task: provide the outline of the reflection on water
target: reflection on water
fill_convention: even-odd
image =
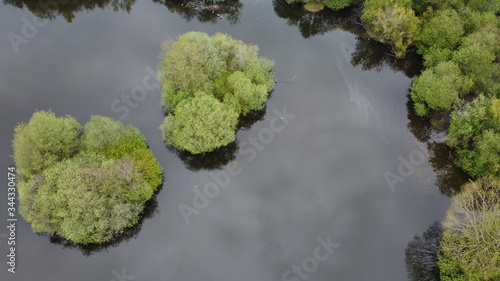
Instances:
[[[146,202],[145,207],[143,211],[137,224],[124,230],[122,234],[116,237],[112,240],[108,242],[99,244],[86,244],[88,245],[75,244],[59,236],[55,235],[50,235],[50,242],[54,244],[58,244],[63,246],[64,248],[68,248],[77,249],[81,251],[83,255],[88,256],[92,255],[92,254],[104,251],[110,248],[117,247],[123,242],[137,237],[141,230],[143,222],[147,219],[153,218],[155,214],[159,212],[157,199],[155,198],[160,191],[163,185],[163,182],[153,196],[150,200]]]
[[[279,17],[287,20],[287,24],[291,26],[297,26],[299,29],[301,34],[305,39],[317,35],[321,35],[338,28],[357,34],[364,31],[363,27],[358,24],[361,13],[360,7],[356,7],[339,11],[333,11],[329,9],[323,9],[322,11],[314,13],[306,11],[303,7],[303,3],[295,3],[289,4],[284,0],[273,0],[274,11]]]
[[[176,13],[188,21],[195,19],[203,23],[215,23],[218,19],[222,19],[225,17],[230,24],[235,24],[239,21],[240,11],[243,5],[239,0],[226,0],[222,2],[199,0],[153,0],[153,2],[165,5],[169,11]]]
[[[454,157],[452,149],[443,143],[443,141],[446,135],[446,128],[437,128],[433,126],[428,118],[420,117],[415,114],[413,103],[409,100],[407,103],[408,121],[407,127],[420,142],[427,143],[427,147],[429,152],[429,162],[433,168],[437,178],[435,183],[439,188],[442,194],[448,196],[452,196],[459,191],[461,186],[468,181],[468,175],[460,168],[454,164]]]
[[[363,114],[366,122],[370,121],[374,123],[374,127],[377,131],[380,137],[388,144],[388,142],[384,130],[384,124],[378,113],[374,108],[369,94],[370,92],[368,88],[363,86],[363,83],[353,75],[347,73],[345,65],[350,65],[349,60],[354,49],[354,47],[344,42],[343,41],[340,45],[341,50],[344,57],[337,58],[337,64],[340,71],[349,90],[349,94],[350,102],[354,103]]]
[[[59,16],[64,17],[69,23],[75,18],[75,14],[82,11],[90,11],[99,8],[103,9],[109,7],[116,11],[121,11],[119,10],[130,12],[132,6],[136,0],[89,0],[85,1],[71,0],[3,0],[3,3],[12,5],[22,9],[26,8],[39,18],[48,19],[52,20]]]
[[[419,74],[422,69],[422,61],[421,56],[416,53],[414,49],[409,51],[404,59],[396,59],[391,53],[391,47],[372,39],[364,32],[363,33],[357,34],[355,51],[352,54],[351,62],[354,66],[361,65],[363,70],[374,70],[379,71],[388,66],[395,72],[402,71],[407,76],[411,78]]]
[[[136,0],[88,0],[84,1],[72,0],[3,0],[3,3],[15,6],[22,9],[26,8],[39,18],[48,19],[52,20],[59,16],[64,17],[68,22],[72,22],[76,14],[83,11],[90,11],[97,8],[104,9],[110,7],[115,11],[123,11],[130,12],[132,7]],[[153,2],[165,5],[169,11],[176,13],[188,21],[194,18],[203,23],[207,22],[214,23],[219,19],[226,18],[232,25],[239,21],[240,10],[243,5],[237,0],[227,0],[223,2],[208,1],[202,0],[153,0]]]
[[[193,154],[187,151],[181,151],[170,146],[167,146],[167,148],[177,154],[177,155],[184,163],[187,169],[192,171],[207,170],[214,170],[219,169],[226,165],[232,161],[236,158],[236,152],[238,151],[239,147],[236,141],[227,145],[216,149],[212,151],[198,154]]]
[[[405,252],[408,277],[411,281],[440,281],[439,272],[437,252],[439,249],[440,238],[443,230],[439,222],[435,222],[424,232],[422,236],[415,235],[415,237],[409,242]]]

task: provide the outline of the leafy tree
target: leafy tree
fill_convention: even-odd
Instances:
[[[500,176],[500,120],[495,117],[496,111],[495,106],[497,101],[480,96],[470,104],[463,107],[462,109],[454,111],[451,115],[452,119],[448,135],[446,141],[448,145],[456,148],[458,157],[457,164],[473,176],[478,176],[493,175]]]
[[[107,242],[123,232],[127,228],[137,223],[145,202],[151,199],[157,188],[161,183],[162,170],[146,144],[145,139],[136,128],[122,126],[121,122],[103,116],[93,116],[85,126],[83,136],[80,124],[71,117],[57,118],[53,113],[40,111],[34,114],[27,125],[20,124],[16,129],[13,143],[14,157],[19,173],[25,175],[18,183],[20,206],[20,212],[36,232],[42,232],[59,235],[74,243],[86,244]],[[30,165],[25,165],[27,150],[33,154]],[[44,157],[47,161],[36,161],[40,157]]]
[[[436,48],[453,50],[458,46],[465,31],[463,21],[459,14],[454,9],[445,9],[443,10],[439,10],[434,17],[424,24],[421,32],[419,36],[418,48],[420,53],[423,54],[428,53],[431,46]]]
[[[427,108],[435,109],[450,110],[457,101],[460,94],[468,93],[472,86],[472,81],[467,77],[462,75],[459,66],[452,62],[441,62],[437,66],[424,70],[421,75],[415,79],[411,87],[411,97],[415,104],[415,110],[418,115],[423,116],[427,114]]]
[[[161,82],[163,99],[162,104],[167,110],[173,111],[182,100],[193,97],[195,93],[201,91],[214,96],[222,101],[224,95],[233,93],[227,87],[227,78],[236,71],[242,72],[251,82],[256,87],[266,87],[266,94],[272,90],[274,82],[272,70],[273,65],[272,61],[258,57],[258,46],[247,45],[224,34],[217,34],[213,36],[200,32],[189,32],[179,37],[174,43],[168,42],[164,44],[162,67],[159,76]]]
[[[325,6],[335,11],[338,10],[340,10],[348,7],[359,2],[360,1],[354,0],[324,0],[322,1]]]
[[[21,179],[26,179],[35,174],[39,174],[46,168],[57,162],[70,157],[77,153],[80,145],[79,138],[82,132],[81,125],[73,118],[69,116],[57,118],[53,112],[39,111],[34,113],[29,123],[16,125],[13,143],[14,157]]]
[[[258,47],[253,45],[247,45],[224,34],[216,34],[212,36],[199,32],[190,32],[179,37],[175,43],[168,42],[164,44],[162,67],[159,76],[162,86],[162,103],[166,111],[170,114],[160,128],[167,143],[178,149],[186,150],[194,154],[211,151],[216,148],[226,145],[234,141],[237,121],[240,116],[244,116],[255,110],[263,109],[268,98],[268,93],[274,88],[273,67],[273,62],[267,59],[258,57]]]
[[[181,101],[176,108],[174,114],[168,115],[160,128],[163,132],[166,143],[183,150],[186,150],[194,154],[211,151],[217,148],[228,144],[235,141],[235,129],[238,119],[238,114],[227,105],[217,100],[216,98],[202,92],[198,92],[193,98]]]
[[[498,178],[486,177],[464,185],[461,193],[454,197],[443,224],[445,229],[441,242],[440,264],[442,280],[497,280],[500,276],[500,182]],[[450,278],[457,277],[457,279]]]
[[[497,95],[500,91],[500,66],[496,61],[500,52],[500,29],[492,26],[487,26],[464,38],[460,47],[453,55],[453,59],[460,67],[466,75],[472,79],[475,84],[474,89],[476,93],[481,93],[492,96]]]
[[[363,18],[368,24],[376,39],[383,43],[388,43],[393,47],[393,51],[397,57],[404,57],[409,46],[413,44],[420,31],[421,22],[410,7],[401,6],[396,3],[389,5],[389,3],[393,1],[387,1],[388,3],[375,9],[365,8],[363,12]],[[372,7],[377,5],[371,4]]]

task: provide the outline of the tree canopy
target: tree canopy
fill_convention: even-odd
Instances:
[[[441,271],[441,280],[449,281],[460,280],[497,280],[500,275],[500,184],[499,178],[486,177],[464,185],[461,193],[454,197],[443,224],[445,229],[441,242],[441,250],[439,260]]]
[[[263,109],[269,93],[273,88],[274,84],[273,69],[273,62],[267,59],[258,57],[258,47],[254,45],[247,45],[224,34],[218,33],[212,36],[201,32],[190,32],[181,36],[174,42],[167,41],[163,46],[162,57],[162,67],[159,74],[162,90],[162,104],[165,110],[169,114],[160,128],[163,132],[166,143],[178,149],[186,150],[194,154],[208,152],[225,145],[235,140],[235,133],[238,117],[247,115],[250,111]]]
[[[109,241],[137,222],[147,200],[151,199],[162,180],[162,169],[148,148],[144,138],[136,128],[124,127],[122,123],[107,117],[93,116],[84,128],[71,116],[57,118],[53,112],[38,111],[34,113],[28,124],[20,124],[16,127],[13,141],[14,157],[19,173],[22,177],[18,184],[21,215],[30,223],[34,231],[59,235],[74,243],[82,244],[101,243]],[[38,161],[41,156],[47,161]]]

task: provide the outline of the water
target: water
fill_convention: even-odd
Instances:
[[[404,250],[415,234],[424,232],[435,220],[442,220],[449,203],[448,197],[465,177],[450,162],[449,152],[438,142],[422,143],[430,140],[433,133],[425,121],[414,116],[408,109],[407,91],[412,78],[420,70],[418,59],[394,61],[385,47],[367,38],[356,21],[357,10],[311,15],[281,1],[248,0],[221,7],[222,15],[203,13],[168,0],[152,2],[74,1],[47,14],[35,1],[19,0],[2,6],[0,13],[1,46],[0,61],[1,132],[0,163],[4,171],[12,163],[10,143],[16,122],[27,122],[35,110],[53,110],[58,116],[70,114],[85,124],[93,113],[113,117],[139,128],[146,136],[151,149],[165,170],[165,185],[148,207],[147,217],[125,236],[110,245],[80,248],[71,246],[57,238],[34,234],[28,224],[20,219],[17,226],[17,274],[9,274],[5,263],[0,269],[0,280],[86,280],[219,280],[287,280],[319,280],[375,280],[396,281],[407,280]],[[261,55],[275,60],[277,84],[265,109],[242,122],[237,143],[203,158],[177,154],[164,145],[158,128],[164,117],[160,107],[160,92],[152,86],[161,42],[192,30],[210,33],[223,32],[245,42],[259,45]],[[412,153],[426,156],[404,177],[397,171],[403,157],[407,161]],[[192,205],[196,194],[208,186],[218,185],[220,190],[199,206]],[[25,20],[39,25],[25,33],[16,53],[7,36],[10,31],[22,37]],[[314,258],[315,249],[328,239],[336,245],[323,261]],[[214,173],[234,169],[227,185],[217,183],[210,174],[209,167]],[[0,221],[6,224],[6,193],[4,189],[0,206]],[[386,179],[387,171],[402,178],[391,187]],[[0,251],[5,262],[8,246],[1,234]],[[300,265],[301,274],[291,274],[294,265]],[[46,21],[34,17],[33,13],[52,18]],[[258,144],[251,145],[251,138],[258,138]],[[193,212],[183,214],[179,208]]]

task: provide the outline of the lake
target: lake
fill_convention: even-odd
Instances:
[[[0,280],[45,281],[171,280],[180,281],[210,280],[225,281],[287,280],[336,281],[408,281],[404,250],[415,234],[423,233],[434,221],[441,221],[450,203],[449,195],[467,178],[450,162],[450,152],[440,143],[443,134],[431,129],[427,121],[416,117],[408,108],[408,90],[413,76],[421,70],[418,55],[396,61],[389,53],[390,49],[366,37],[358,21],[359,9],[311,14],[282,1],[244,0],[225,3],[214,13],[173,1],[59,1],[43,7],[36,0],[4,0],[0,13],[1,46],[0,61],[1,132],[0,162],[5,175],[8,166],[13,164],[11,145],[13,129],[18,122],[27,122],[35,110],[52,110],[58,116],[70,114],[84,125],[94,113],[112,117],[139,128],[146,136],[150,147],[165,171],[164,184],[139,225],[113,243],[90,247],[74,247],[55,237],[35,234],[19,214],[16,229],[16,274],[8,273],[6,263],[0,269]],[[190,31],[221,32],[248,43],[260,45],[260,54],[275,61],[276,84],[265,110],[242,120],[237,143],[203,157],[179,154],[165,146],[158,128],[164,119],[155,74],[161,43]],[[7,190],[2,188],[0,208],[0,251],[5,262],[7,253]]]

